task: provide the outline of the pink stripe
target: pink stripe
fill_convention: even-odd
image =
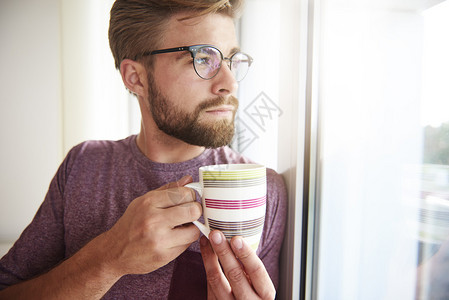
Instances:
[[[263,197],[254,199],[243,200],[223,200],[209,199],[205,199],[206,207],[210,208],[223,209],[247,209],[252,208],[259,207],[264,205],[266,201],[266,196]]]
[[[264,205],[264,202],[257,202],[259,203],[243,204],[228,203],[224,204],[212,203],[208,203],[207,202],[206,207],[214,207],[212,206],[219,207],[255,207],[259,206]]]

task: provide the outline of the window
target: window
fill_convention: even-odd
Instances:
[[[417,296],[425,298],[436,295],[440,287],[428,278],[430,269],[418,275],[417,267],[428,260],[449,236],[449,176],[448,155],[449,89],[447,85],[449,65],[448,37],[449,2],[375,1],[323,0],[315,14],[319,19],[318,75],[317,102],[319,114],[316,190],[314,223],[310,224],[315,230],[314,235],[309,237],[309,244],[315,241],[312,262],[309,266],[315,277],[308,287],[312,299],[413,299]],[[416,295],[416,286],[421,286],[420,295]]]

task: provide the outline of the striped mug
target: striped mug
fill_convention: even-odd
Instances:
[[[195,190],[201,195],[204,219],[205,225],[198,221],[193,222],[207,238],[210,231],[217,229],[223,232],[228,241],[234,236],[242,236],[254,250],[257,250],[264,226],[266,207],[266,197],[267,187],[265,166],[256,164],[225,164],[221,165],[212,165],[199,168],[199,182],[188,184],[185,186]]]

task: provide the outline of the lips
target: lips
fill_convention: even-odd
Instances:
[[[231,96],[227,98],[221,96],[216,98],[215,98],[204,101],[200,104],[198,106],[196,111],[196,115],[204,114],[206,116],[208,115],[214,117],[220,117],[232,118],[235,114],[238,108],[239,104],[237,98]]]
[[[209,113],[220,113],[233,112],[235,109],[235,107],[230,105],[226,105],[222,106],[214,107],[206,109],[206,112]]]
[[[205,112],[207,115],[222,118],[231,118],[233,115],[236,108],[230,105],[226,105],[224,106],[220,106],[206,109]]]

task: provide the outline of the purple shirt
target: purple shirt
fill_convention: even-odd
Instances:
[[[205,165],[232,163],[250,163],[250,161],[228,147],[223,147],[216,149],[207,149],[199,156],[189,161],[171,164],[157,163],[150,160],[140,152],[136,144],[136,135],[119,141],[91,141],[82,143],[71,150],[59,168],[51,183],[45,199],[32,221],[12,248],[0,261],[0,289],[44,273],[71,256],[95,237],[111,228],[122,215],[132,200],[167,183],[178,180],[185,175],[193,175],[194,181],[198,181],[198,168]],[[194,299],[206,299],[206,288],[205,273],[197,240],[186,251],[173,261],[157,270],[144,275],[125,275],[109,290],[103,299],[185,299],[186,294],[192,295]],[[282,177],[272,170],[267,168],[267,208],[265,225],[258,253],[277,288],[278,282],[279,255],[284,233],[286,210],[286,191]]]

